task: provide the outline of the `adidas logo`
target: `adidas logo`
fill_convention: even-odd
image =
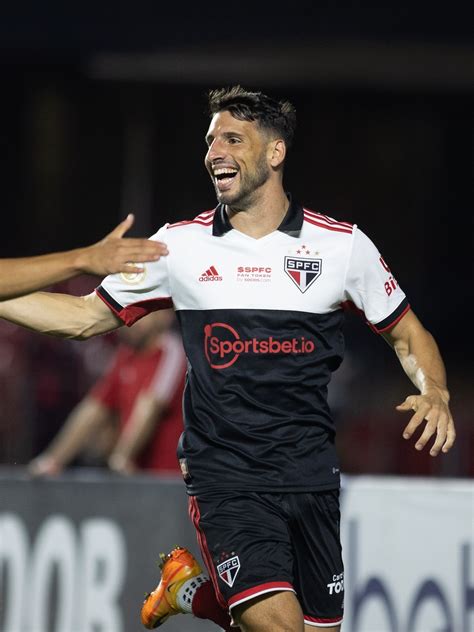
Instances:
[[[222,281],[223,277],[219,275],[219,274],[215,266],[211,266],[210,268],[203,272],[199,279],[200,282],[218,281]]]

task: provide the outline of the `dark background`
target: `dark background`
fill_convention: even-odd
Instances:
[[[334,405],[340,426],[340,448],[346,470],[391,473],[472,475],[472,371],[469,300],[473,285],[472,198],[473,164],[474,38],[468,3],[401,5],[392,1],[368,4],[297,1],[278,7],[273,3],[171,4],[151,2],[82,3],[76,9],[59,3],[20,3],[0,10],[0,63],[2,94],[0,101],[2,219],[0,256],[31,255],[95,242],[132,209],[138,218],[132,234],[149,235],[166,221],[189,218],[215,205],[214,193],[203,166],[205,132],[208,124],[205,95],[208,89],[236,83],[292,100],[298,112],[298,131],[286,172],[286,188],[309,208],[358,225],[375,241],[423,323],[434,333],[446,361],[455,414],[462,439],[451,456],[435,462],[399,443],[403,419],[391,411],[412,389],[388,348],[360,323],[348,319],[348,367],[335,376]],[[2,459],[24,461],[42,447],[86,385],[70,389],[70,397],[48,432],[38,439],[35,421],[38,400],[30,396],[39,364],[26,361],[29,388],[21,387],[31,400],[26,413],[8,412],[9,425],[17,414],[18,420]],[[38,336],[30,335],[22,345],[44,358]],[[21,336],[8,328],[5,338]]]

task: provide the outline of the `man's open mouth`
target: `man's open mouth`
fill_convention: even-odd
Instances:
[[[237,174],[238,170],[231,168],[218,168],[213,171],[213,175],[215,179],[217,185],[220,190],[225,188],[230,185],[233,179]]]

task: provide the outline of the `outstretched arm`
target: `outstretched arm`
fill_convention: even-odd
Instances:
[[[110,233],[105,238],[93,245],[68,251],[24,258],[0,259],[0,300],[21,296],[83,273],[93,274],[101,276],[119,272],[138,273],[141,269],[134,264],[150,261],[154,261],[167,254],[167,250],[165,244],[147,239],[129,238],[122,237],[134,223],[134,216],[131,214]]]
[[[85,340],[91,337],[109,332],[123,325],[121,321],[94,292],[85,296],[75,296],[58,293],[38,292],[12,300],[0,302],[0,317],[15,324],[37,332],[58,337]]]
[[[449,393],[446,382],[446,373],[444,364],[437,345],[433,337],[423,326],[411,309],[384,337],[393,348],[405,372],[419,390],[421,394],[408,396],[404,402],[396,408],[400,411],[415,411],[403,432],[403,437],[407,439],[411,438],[416,429],[426,420],[424,430],[414,446],[418,450],[422,450],[434,435],[434,442],[430,450],[432,456],[438,455],[441,449],[444,453],[449,451],[453,444],[456,436],[453,419],[449,407]]]

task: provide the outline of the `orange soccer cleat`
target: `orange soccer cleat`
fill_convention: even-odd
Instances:
[[[180,596],[180,589],[191,579],[196,578],[196,583],[203,583],[202,569],[197,561],[189,551],[182,547],[175,547],[168,555],[160,554],[161,579],[155,590],[145,598],[141,611],[141,622],[149,630],[160,626],[171,616],[181,613],[186,613],[191,611],[185,595]]]

